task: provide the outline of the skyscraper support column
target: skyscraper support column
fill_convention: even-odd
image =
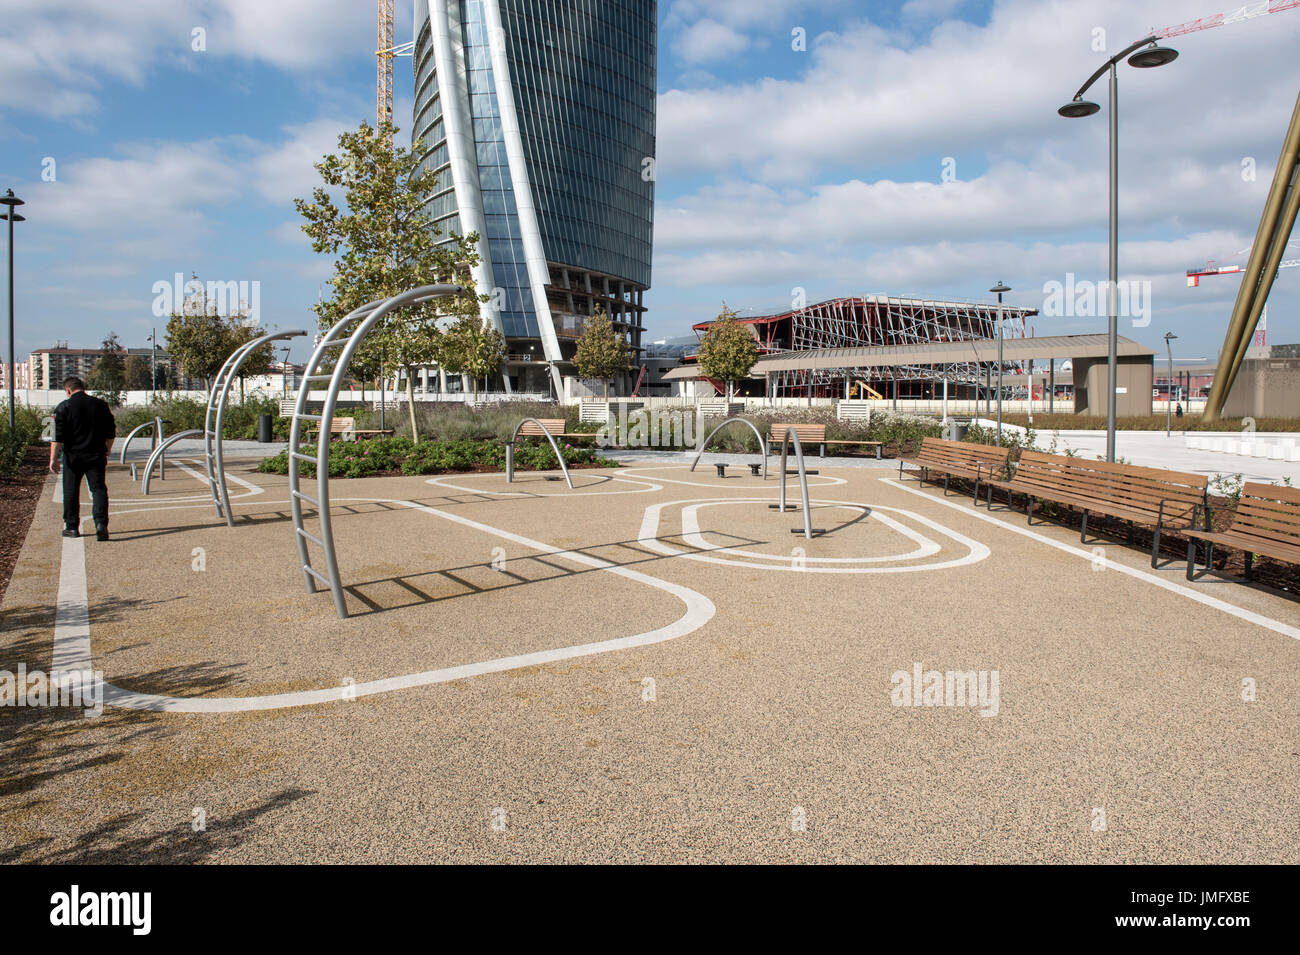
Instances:
[[[459,4],[452,0],[429,0],[430,12],[429,20],[439,95],[441,100],[448,154],[462,232],[476,232],[480,238],[478,245],[479,263],[470,270],[479,294],[490,294],[495,282],[478,175],[477,155],[467,92],[461,78],[465,76],[463,47],[458,30],[455,37],[450,31],[459,21]],[[496,296],[492,295],[487,303],[480,304],[480,315],[499,331],[504,331]],[[415,27],[417,36],[421,25],[418,21]],[[417,18],[422,5],[417,2]],[[505,387],[510,390],[507,377]]]
[[[516,107],[500,9],[499,0],[483,0],[482,6],[487,34],[503,140],[507,155],[518,220],[539,333],[556,395],[563,395],[561,377],[556,364],[562,357],[547,296],[549,274]]]
[[[1300,95],[1298,95],[1274,177],[1237,296],[1203,415],[1205,421],[1218,420],[1254,332],[1277,272],[1277,268],[1300,207],[1300,184],[1297,180],[1300,169]]]

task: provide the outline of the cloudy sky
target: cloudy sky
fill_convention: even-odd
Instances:
[[[870,292],[985,301],[999,278],[1013,287],[1009,302],[1042,308],[1052,283],[1104,281],[1106,268],[1106,114],[1065,121],[1055,111],[1107,56],[1151,31],[1241,5],[1234,0],[906,0],[661,0],[654,286],[647,298],[649,338],[680,335],[726,302],[750,314],[786,308],[801,289],[809,301]],[[332,268],[302,237],[291,202],[316,182],[312,162],[374,110],[374,8],[356,0],[0,0],[0,185],[27,199],[17,245],[18,356],[58,340],[89,347],[112,328],[129,345],[143,345],[152,325],[153,284],[178,272],[227,281],[259,281],[263,322],[285,328],[310,322],[309,306]],[[1155,346],[1167,330],[1180,335],[1176,357],[1214,357],[1239,281],[1226,275],[1186,289],[1184,271],[1212,259],[1228,261],[1252,239],[1300,80],[1300,8],[1178,38],[1179,60],[1156,71],[1120,67],[1121,278],[1138,290],[1150,287],[1150,314],[1122,320],[1121,333]],[[1281,272],[1270,303],[1270,341],[1300,342],[1300,268]],[[1036,319],[1036,334],[1100,331],[1105,316],[1070,314]],[[412,83],[410,58],[396,61],[396,114],[409,135]],[[411,3],[397,0],[398,41],[411,37]]]

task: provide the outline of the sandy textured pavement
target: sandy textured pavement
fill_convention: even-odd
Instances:
[[[1145,552],[1116,538],[1080,546],[1077,531],[982,506],[886,470],[825,467],[810,481],[818,538],[792,534],[802,516],[771,510],[777,482],[664,463],[575,473],[575,490],[539,474],[367,479],[332,483],[336,536],[352,617],[339,620],[328,593],[307,594],[297,562],[285,479],[233,464],[234,529],[217,520],[198,470],[173,467],[146,500],[123,466],[110,467],[113,541],[63,544],[53,482],[46,490],[0,614],[0,670],[51,669],[61,584],[60,642],[66,651],[83,569],[93,664],[120,696],[97,718],[67,707],[0,708],[0,859],[54,862],[792,861],[1297,863],[1300,859],[1300,601],[1283,594],[1208,576],[1188,585],[1178,560],[1152,573]],[[893,674],[921,670],[997,672],[997,706],[895,706]],[[568,656],[518,668],[492,662],[554,649]],[[386,690],[383,680],[414,675],[413,685]],[[313,690],[342,698],[302,706]]]

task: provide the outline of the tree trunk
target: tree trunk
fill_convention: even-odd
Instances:
[[[413,386],[413,378],[412,369],[410,365],[406,366],[406,388],[408,400],[408,408],[413,439],[413,444],[418,444],[419,439],[416,422],[416,417],[414,409]]]

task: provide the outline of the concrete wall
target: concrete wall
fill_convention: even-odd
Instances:
[[[1244,360],[1226,400],[1223,412],[1223,417],[1277,417],[1300,418],[1300,359],[1293,358]]]
[[[1154,369],[1152,356],[1119,357],[1117,367],[1117,417],[1153,415],[1153,391]],[[1108,364],[1105,358],[1079,358],[1073,362],[1073,377],[1075,385],[1074,410],[1078,415],[1107,416],[1107,398]]]

